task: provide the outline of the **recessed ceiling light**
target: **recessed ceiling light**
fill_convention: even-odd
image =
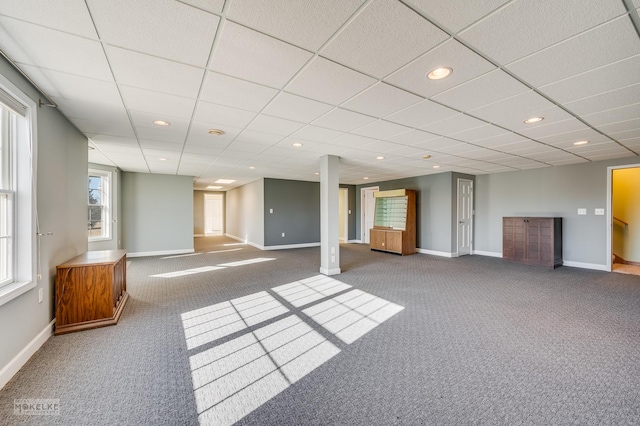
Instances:
[[[532,117],[530,118],[525,120],[524,123],[527,124],[531,124],[539,122],[545,119],[543,118],[545,117]]]
[[[168,159],[163,157],[159,158],[159,161],[168,161]]]
[[[230,184],[234,182],[235,182],[235,180],[225,179],[219,179],[213,183],[224,184]]]
[[[580,145],[584,145],[589,143],[589,141],[585,140],[581,140],[583,141],[578,141],[573,143],[573,145],[579,146]]]
[[[368,180],[370,178],[366,177],[363,177],[364,180]]]
[[[218,129],[209,129],[208,132],[210,134],[218,136],[225,134],[226,133],[222,130]]]
[[[224,187],[220,186],[211,185],[207,186],[207,189],[221,189]]]
[[[249,169],[253,169],[251,170],[255,169],[255,166],[249,166]]]
[[[434,165],[433,168],[436,169],[440,168],[442,166],[436,165]]]
[[[303,145],[302,143],[296,142],[291,144],[293,145],[291,146],[296,147],[302,147]]]
[[[448,67],[441,67],[434,69],[427,74],[427,77],[432,80],[439,80],[447,77],[453,72],[452,68]]]
[[[423,159],[430,159],[431,157],[431,155],[425,155],[424,154]]]
[[[169,126],[171,123],[167,121],[161,120],[154,120],[153,123],[160,126]]]
[[[377,156],[376,159],[378,160],[382,160],[386,157],[382,156]]]

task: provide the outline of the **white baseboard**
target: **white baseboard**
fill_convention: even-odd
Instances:
[[[348,240],[347,243],[351,244],[353,243],[362,244],[362,240]]]
[[[11,379],[27,362],[33,355],[48,339],[53,333],[53,327],[55,323],[55,318],[24,348],[5,366],[0,371],[0,389],[2,389]]]
[[[477,250],[473,250],[473,254],[476,255],[486,256],[491,257],[497,257],[501,258],[502,257],[502,253],[500,252],[493,252]]]
[[[225,233],[224,235],[235,240],[248,245],[252,246],[261,250],[265,250],[264,246],[262,245],[257,244],[233,235],[231,234]]]
[[[171,255],[186,254],[196,252],[193,248],[191,249],[170,250],[160,251],[138,252],[129,252],[125,255],[130,258],[133,257],[159,256]]]
[[[457,253],[452,253],[437,251],[418,248],[417,251],[419,253],[438,256],[451,258],[453,257],[457,257]]]
[[[578,268],[598,270],[603,271],[610,272],[610,271],[607,267],[607,265],[587,263],[571,261],[563,260],[563,266],[574,267]]]
[[[327,269],[322,267],[321,266],[319,270],[321,274],[329,276],[332,275],[336,275],[341,273],[341,269],[339,268]]]
[[[319,242],[315,242],[317,243],[303,243],[299,244],[281,245],[269,246],[265,246],[261,249],[266,250],[277,250],[290,249],[301,248],[314,247],[318,247],[322,244]]]
[[[205,237],[205,234],[194,234],[194,237]]]

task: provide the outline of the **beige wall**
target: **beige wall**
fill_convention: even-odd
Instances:
[[[636,262],[640,262],[640,168],[613,169],[612,188],[612,212],[614,217],[628,223],[628,225],[623,224],[617,220],[613,220],[612,245],[613,253],[628,261]]]
[[[204,228],[205,224],[204,211],[204,198],[205,194],[221,194],[223,197],[223,232],[225,232],[226,227],[225,225],[226,221],[224,217],[226,210],[224,206],[225,204],[225,192],[210,191],[194,190],[194,235],[200,236],[205,234]]]

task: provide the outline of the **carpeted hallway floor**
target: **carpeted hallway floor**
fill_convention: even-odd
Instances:
[[[52,337],[0,393],[0,424],[121,425],[188,425],[203,424],[225,424],[238,419],[242,425],[337,425],[582,424],[640,424],[640,277],[562,267],[550,270],[508,263],[500,259],[472,255],[454,259],[420,255],[404,257],[371,251],[364,245],[341,246],[341,274],[324,281],[318,276],[319,248],[264,252],[224,237],[197,238],[195,255],[131,259],[126,278],[130,299],[117,326]],[[13,415],[13,400],[25,398],[60,399],[59,416]]]

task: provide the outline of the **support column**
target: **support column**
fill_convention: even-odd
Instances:
[[[339,156],[326,155],[321,158],[320,169],[320,204],[321,212],[320,216],[321,226],[321,260],[320,273],[327,275],[331,275],[340,274],[339,237]]]

